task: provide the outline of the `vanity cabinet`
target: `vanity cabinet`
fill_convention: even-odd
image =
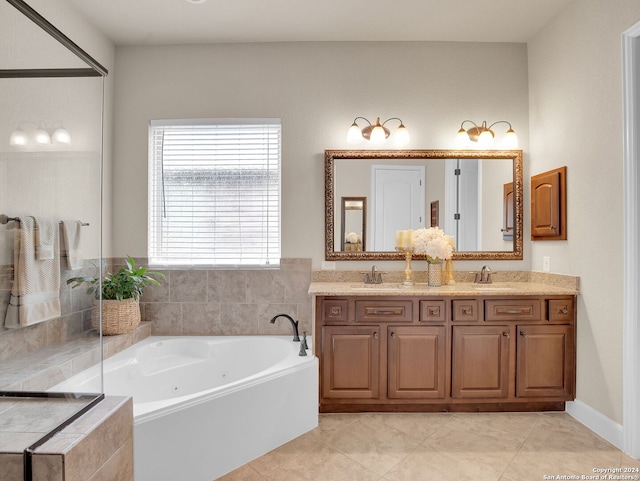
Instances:
[[[320,412],[398,411],[562,410],[565,402],[575,397],[575,296],[566,295],[532,296],[353,296],[316,296],[314,344],[320,361]]]

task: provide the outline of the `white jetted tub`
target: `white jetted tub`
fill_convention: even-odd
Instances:
[[[166,337],[152,336],[104,361],[104,394],[133,396],[134,406],[134,481],[210,481],[316,427],[318,422],[318,360],[307,350],[308,356],[299,356],[300,343],[291,341],[291,337],[254,336],[240,337]],[[98,365],[54,387],[51,391],[82,392],[100,392]]]

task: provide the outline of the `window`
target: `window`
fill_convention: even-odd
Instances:
[[[197,120],[151,120],[149,132],[149,230],[148,239],[149,263],[153,265],[208,265],[224,267],[239,267],[278,266],[280,259],[280,167],[281,119],[201,119]]]

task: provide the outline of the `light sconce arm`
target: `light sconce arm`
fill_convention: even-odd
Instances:
[[[400,143],[406,143],[409,139],[409,135],[407,130],[401,119],[397,117],[393,117],[388,119],[383,122],[377,116],[375,123],[370,122],[369,120],[363,117],[356,117],[353,122],[347,134],[347,141],[351,143],[356,142],[362,138],[369,140],[374,143],[383,143],[390,135],[390,130],[384,125],[393,120],[397,120],[400,124],[396,131],[396,140]],[[360,119],[366,122],[366,126],[361,129],[357,122]]]
[[[471,120],[463,120],[457,134],[457,142],[460,146],[469,141],[477,142],[479,147],[484,148],[488,148],[492,146],[495,135],[491,127],[503,123],[508,125],[508,130],[506,131],[504,143],[506,148],[517,148],[517,136],[509,121],[501,120],[497,121],[487,126],[487,122],[483,121],[480,125]],[[472,127],[465,129],[466,122],[472,124]]]

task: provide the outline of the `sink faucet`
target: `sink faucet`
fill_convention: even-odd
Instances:
[[[476,273],[474,283],[487,284],[488,284],[492,283],[491,274],[491,269],[486,265],[484,265],[479,273]]]
[[[298,330],[298,327],[299,321],[294,321],[294,319],[290,316],[286,314],[277,314],[277,315],[273,317],[270,321],[270,323],[275,324],[276,319],[279,317],[283,317],[287,318],[290,322],[293,330],[293,341],[298,342],[300,341]]]
[[[378,272],[377,273],[376,267],[377,266],[373,265],[371,271],[371,273],[363,273],[365,274],[365,278],[364,283],[367,284],[381,284],[383,283],[382,278],[382,274]]]

